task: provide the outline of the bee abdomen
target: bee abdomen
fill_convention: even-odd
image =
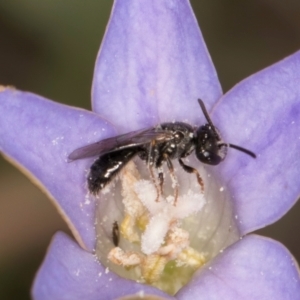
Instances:
[[[90,172],[88,176],[88,187],[91,193],[96,194],[108,184],[120,171],[138,152],[135,148],[120,150],[105,154],[99,157],[92,165],[90,169]]]

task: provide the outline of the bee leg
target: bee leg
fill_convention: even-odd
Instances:
[[[200,175],[198,171],[196,169],[184,164],[182,160],[180,159],[179,158],[179,162],[181,166],[186,172],[190,173],[194,173],[196,175],[197,179],[198,182],[201,188],[202,193],[204,193],[204,184],[203,180]]]
[[[159,199],[161,195],[161,191],[158,185],[156,178],[156,176],[154,176],[153,167],[153,166],[149,164],[148,166],[150,174],[151,179],[153,182],[155,186],[157,192],[157,196],[155,201],[158,202],[159,202]]]
[[[161,167],[158,167],[158,173],[159,183],[160,195],[163,195],[163,191],[164,177],[163,171]]]
[[[159,184],[158,189],[159,187],[158,196],[158,197],[163,195],[163,189],[164,179],[164,175],[162,165],[165,160],[167,156],[161,156],[157,158],[156,159],[155,169],[157,169],[158,173]]]
[[[149,169],[150,175],[151,178],[155,186],[157,193],[156,202],[159,202],[160,197],[162,194],[162,187],[164,179],[163,178],[163,174],[161,168],[161,162],[159,159],[158,154],[155,148],[155,140],[153,140],[152,142],[151,140],[150,146],[148,151],[148,155],[147,164]],[[159,171],[158,175],[159,181],[159,183],[157,183],[157,180],[155,175],[154,177],[153,164],[155,164],[155,169],[158,169]]]
[[[170,159],[167,155],[164,155],[164,158],[167,164],[167,166],[170,172],[170,176],[172,181],[172,186],[174,189],[174,201],[173,205],[176,206],[178,197],[179,190],[179,186],[177,178],[175,174],[173,165]]]

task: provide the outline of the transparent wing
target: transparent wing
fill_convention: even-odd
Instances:
[[[157,143],[163,142],[172,139],[172,134],[163,130],[153,127],[151,128],[138,130],[117,136],[105,139],[89,145],[84,146],[73,151],[68,157],[69,161],[90,157],[97,156],[110,152],[113,152],[121,149],[133,147],[149,143],[154,140]]]

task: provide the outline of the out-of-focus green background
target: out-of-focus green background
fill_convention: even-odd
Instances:
[[[19,89],[31,91],[57,101],[90,109],[90,92],[94,63],[109,15],[112,4],[110,0],[0,0],[0,84],[15,85]],[[242,79],[300,49],[300,0],[253,0],[249,1],[231,0],[193,0],[193,5],[209,50],[218,72],[221,83],[225,92]],[[23,175],[0,157],[0,299],[29,299],[30,288],[34,275],[42,261],[53,234],[58,230],[68,231],[66,226],[46,196]],[[296,204],[285,217],[275,224],[258,232],[271,237],[284,243],[300,262],[300,240],[298,236],[300,204]]]

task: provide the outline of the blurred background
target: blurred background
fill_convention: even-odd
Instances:
[[[59,102],[90,109],[90,93],[94,63],[110,12],[112,0],[25,0],[0,0],[0,84],[12,85],[22,90],[28,90]],[[254,0],[248,1],[232,0],[228,1],[218,0],[193,0],[192,3],[202,31],[219,76],[224,92],[228,91],[235,83],[269,65],[300,49],[300,0]],[[35,274],[42,261],[53,234],[58,230],[69,232],[65,224],[45,195],[14,167],[0,157],[0,299],[30,299],[30,288]],[[293,234],[299,229],[300,202],[277,223],[259,231],[259,234],[269,236],[284,243],[300,262],[300,239]]]

